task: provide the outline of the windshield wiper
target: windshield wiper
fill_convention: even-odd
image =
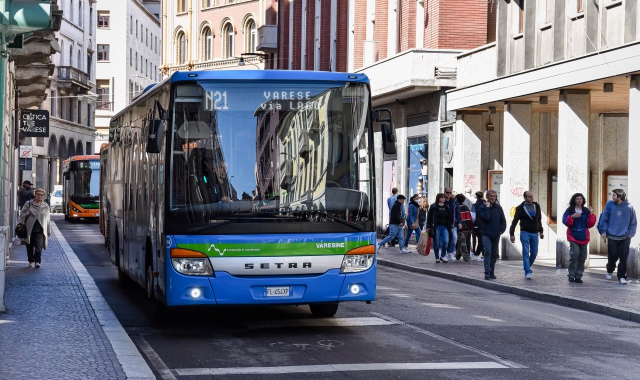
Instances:
[[[209,224],[202,226],[193,227],[188,230],[189,233],[203,231],[211,228],[211,229],[224,225],[228,224],[232,222],[232,220],[220,220],[219,222],[215,223]]]
[[[365,228],[364,227],[356,223],[349,221],[348,220],[332,216],[330,216],[327,214],[323,212],[317,212],[318,214],[328,218],[330,218],[334,220],[354,228],[359,230],[363,230]]]

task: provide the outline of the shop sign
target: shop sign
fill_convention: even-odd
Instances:
[[[26,137],[49,137],[49,111],[45,110],[21,110],[20,129]]]
[[[446,163],[451,163],[453,156],[454,145],[453,136],[453,130],[449,129],[448,129],[444,132],[443,137],[443,145],[444,158]]]

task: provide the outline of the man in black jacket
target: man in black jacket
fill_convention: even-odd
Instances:
[[[480,217],[482,225],[482,234],[484,249],[484,261],[485,279],[496,279],[494,272],[498,253],[500,237],[506,229],[506,222],[502,207],[497,201],[497,195],[496,191],[491,189],[486,192],[486,200],[480,208]]]
[[[406,198],[404,195],[398,195],[396,200],[391,209],[389,224],[389,235],[378,244],[378,249],[380,248],[389,241],[396,237],[398,238],[400,250],[400,253],[409,253],[409,251],[404,248],[404,243],[403,228],[405,223],[406,213],[404,205]]]
[[[542,239],[544,238],[543,229],[541,219],[541,209],[538,203],[534,201],[534,194],[530,191],[525,191],[523,195],[525,201],[516,207],[515,214],[510,229],[510,241],[515,244],[515,238],[514,234],[517,224],[520,223],[520,240],[522,244],[523,267],[526,279],[531,279],[532,272],[531,268],[537,256],[539,243],[538,236]]]

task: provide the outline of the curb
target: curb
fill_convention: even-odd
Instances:
[[[487,289],[516,295],[529,298],[540,301],[548,302],[576,309],[597,313],[624,320],[640,323],[640,313],[605,304],[553,293],[549,293],[506,284],[499,283],[462,275],[438,271],[426,268],[422,268],[378,258],[377,264],[410,272],[428,275],[471,285]]]

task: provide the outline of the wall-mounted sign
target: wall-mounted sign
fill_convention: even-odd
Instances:
[[[443,134],[443,146],[444,158],[446,163],[451,163],[453,156],[454,145],[453,136],[453,130],[449,129],[447,129]]]
[[[496,191],[498,201],[500,201],[501,186],[503,182],[503,170],[488,170],[488,174],[487,189],[490,189]]]
[[[627,194],[628,190],[628,172],[603,172],[603,179],[602,210],[604,210],[604,205],[610,200],[612,196],[612,191],[616,189],[623,189]]]
[[[19,152],[19,158],[32,158],[33,156],[33,146],[20,145]]]
[[[45,110],[21,110],[20,128],[26,137],[49,137],[49,111]]]

